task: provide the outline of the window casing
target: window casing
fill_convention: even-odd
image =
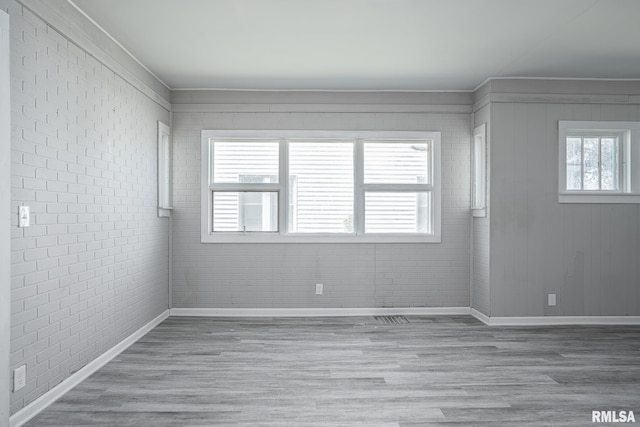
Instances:
[[[578,121],[559,121],[559,203],[640,203],[640,122],[600,122]]]
[[[440,242],[440,132],[430,132],[218,131],[202,130],[202,147],[201,241],[206,243],[245,242]]]

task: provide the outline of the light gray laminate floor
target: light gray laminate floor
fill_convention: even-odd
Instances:
[[[591,426],[591,410],[633,410],[640,423],[640,327],[609,327],[581,326],[526,328],[490,328],[467,316],[408,317],[409,324],[385,324],[374,318],[323,318],[251,319],[169,318],[33,420],[28,426],[102,425],[107,426],[397,426],[460,425],[509,426]]]

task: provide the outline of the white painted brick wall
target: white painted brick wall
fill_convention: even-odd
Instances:
[[[318,307],[469,306],[469,210],[470,114],[360,113],[173,113],[174,146],[173,291],[174,307]],[[442,131],[442,244],[200,244],[200,133],[202,129],[405,130]],[[324,296],[315,296],[315,283],[324,283]]]
[[[168,306],[168,220],[157,218],[156,120],[168,121],[168,112],[150,100],[104,65],[57,32],[14,0],[0,0],[0,8],[11,16],[12,200],[12,268],[11,369],[27,364],[27,386],[12,395],[11,412],[15,413],[162,312]],[[17,208],[21,203],[31,207],[32,226],[22,229],[17,227]]]

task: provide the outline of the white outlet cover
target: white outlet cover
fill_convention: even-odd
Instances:
[[[316,284],[316,294],[318,295],[322,295],[323,293],[323,284]]]
[[[26,384],[26,365],[23,365],[14,370],[14,392],[19,390],[23,388]]]
[[[548,294],[548,306],[556,306],[557,303],[556,294]]]

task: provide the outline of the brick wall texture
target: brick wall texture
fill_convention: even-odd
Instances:
[[[11,83],[12,217],[11,369],[27,364],[27,386],[12,394],[11,412],[15,413],[166,310],[168,302],[168,221],[157,217],[157,120],[168,123],[169,113],[130,84],[14,0],[0,0],[0,8],[10,14]],[[18,206],[23,204],[31,209],[31,227],[18,229]]]

